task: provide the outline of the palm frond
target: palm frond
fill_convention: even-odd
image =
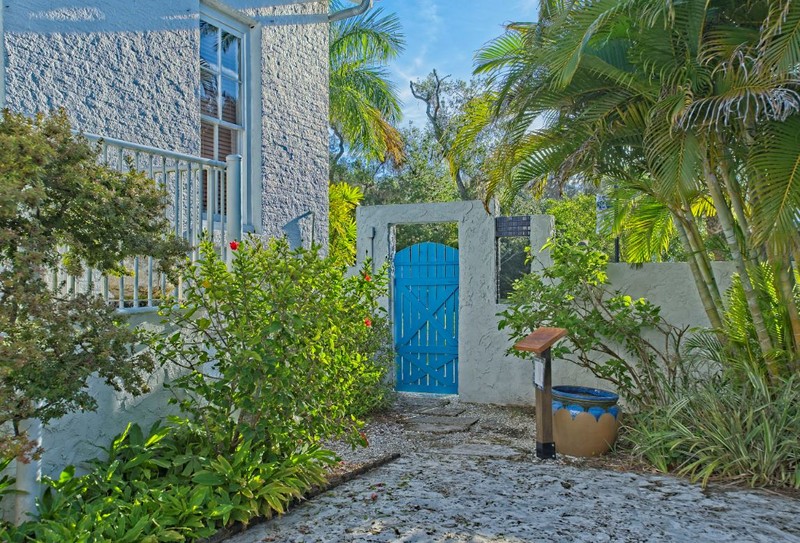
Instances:
[[[772,245],[776,254],[786,254],[798,248],[798,228],[800,228],[800,116],[793,116],[785,122],[774,122],[767,124],[754,145],[749,162],[751,179],[755,180],[754,188],[753,219],[754,237],[758,243],[767,242]]]

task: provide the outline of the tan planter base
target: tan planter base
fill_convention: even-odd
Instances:
[[[611,413],[604,413],[598,418],[587,412],[581,412],[573,417],[569,409],[559,409],[553,413],[554,423],[554,439],[557,453],[573,456],[584,457],[590,457],[602,455],[608,451],[616,440],[620,423]]]

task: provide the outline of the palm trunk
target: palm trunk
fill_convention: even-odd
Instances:
[[[794,282],[791,278],[791,268],[785,265],[779,264],[779,277],[780,289],[785,304],[787,308],[788,316],[791,325],[793,342],[792,346],[792,350],[795,355],[800,355],[800,318],[798,315],[798,309],[794,297]]]
[[[712,327],[718,331],[722,330],[723,322],[717,305],[715,302],[711,293],[711,288],[699,266],[695,257],[695,253],[686,230],[680,219],[676,216],[674,221],[685,248],[689,254],[688,263],[693,275],[698,293],[710,323]]]
[[[682,212],[682,216],[685,222],[686,231],[689,243],[692,248],[692,252],[707,283],[712,297],[720,315],[724,313],[724,305],[722,296],[712,268],[710,259],[694,216],[691,210],[691,206],[689,202],[684,202],[685,207],[689,212]]]
[[[777,272],[776,277],[778,291],[783,299],[787,312],[793,338],[791,352],[796,354],[800,353],[800,315],[794,299],[794,279],[792,275],[791,263],[768,250],[767,259]],[[730,158],[727,154],[722,160],[720,171],[730,198],[733,210],[741,229],[745,247],[747,249],[748,263],[751,268],[759,266],[758,250],[753,243],[749,226],[749,222],[744,210],[744,202],[742,198],[742,189],[733,173]]]
[[[704,159],[704,177],[711,196],[733,260],[740,277],[742,286],[754,326],[759,345],[770,375],[774,379],[778,377],[779,372],[777,367],[768,355],[774,348],[772,341],[767,330],[763,315],[757,299],[757,295],[752,285],[747,266],[740,248],[736,233],[734,219],[729,206],[723,194],[719,180],[713,170],[707,155]]]
[[[800,353],[800,317],[798,317],[798,308],[796,303],[794,294],[795,284],[794,271],[791,264],[791,257],[784,260],[770,253],[770,260],[774,260],[777,271],[777,280],[779,287],[779,292],[787,311],[792,334],[792,344],[788,346],[790,350],[797,358]]]

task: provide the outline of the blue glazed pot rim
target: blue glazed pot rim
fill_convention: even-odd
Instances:
[[[617,394],[604,390],[595,388],[578,386],[563,386],[554,386],[552,389],[554,395],[560,398],[585,401],[616,402],[620,398]]]

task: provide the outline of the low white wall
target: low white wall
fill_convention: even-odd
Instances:
[[[42,474],[56,477],[66,465],[75,465],[78,471],[82,470],[84,462],[103,455],[102,447],[108,447],[114,437],[118,434],[131,422],[139,424],[146,432],[153,423],[175,413],[176,409],[167,404],[171,394],[162,384],[178,375],[178,369],[174,367],[167,369],[156,369],[148,381],[150,392],[136,397],[115,391],[98,379],[91,379],[89,391],[98,401],[97,411],[73,413],[49,423],[43,430],[43,441]],[[147,329],[161,331],[163,327],[156,313],[133,315],[129,320],[132,326],[142,326]]]
[[[683,262],[675,263],[652,263],[636,267],[623,263],[611,263],[608,267],[608,277],[613,289],[619,290],[635,299],[644,298],[661,308],[661,314],[668,323],[681,327],[687,326],[691,328],[708,327],[710,324],[697,291],[689,265]],[[553,380],[554,385],[569,384],[599,387],[614,390],[613,385],[597,378],[588,371],[574,364],[554,363]],[[723,294],[729,287],[735,270],[732,262],[714,262],[712,264],[720,290]]]
[[[74,465],[78,474],[88,472],[88,460],[104,456],[103,448],[109,447],[113,438],[124,430],[128,423],[138,423],[145,432],[157,421],[165,419],[169,415],[177,413],[177,408],[168,404],[171,393],[163,387],[163,383],[171,380],[179,374],[179,367],[157,368],[147,381],[151,392],[136,397],[115,391],[99,379],[94,378],[89,380],[89,391],[97,401],[97,411],[73,413],[51,422],[42,430],[42,446],[44,450],[41,460],[41,474],[55,479],[66,466]],[[130,315],[129,320],[131,326],[141,326],[152,331],[166,330],[155,312]],[[13,496],[0,502],[0,517],[11,519],[14,505]],[[9,468],[10,474],[14,475],[16,467],[13,463]]]

